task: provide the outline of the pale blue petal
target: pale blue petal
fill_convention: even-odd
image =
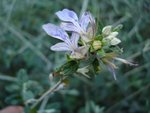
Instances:
[[[78,46],[79,34],[75,33],[72,33],[71,40],[70,38],[72,45],[76,48],[78,48]]]
[[[121,58],[115,57],[114,59],[122,62],[131,66],[138,66],[138,64],[130,62],[126,60]]]
[[[65,43],[63,42],[59,43],[58,43],[52,46],[51,47],[50,49],[54,51],[71,51],[70,47]]]
[[[95,19],[91,14],[90,12],[89,14],[88,14],[90,19],[90,23],[95,25],[96,23],[95,24]]]
[[[89,12],[90,23],[92,27],[93,33],[95,36],[96,32],[96,24],[95,19]]]
[[[81,28],[83,28],[86,32],[86,29],[90,21],[90,13],[86,12],[82,14],[84,15],[81,16],[80,22]]]
[[[63,41],[67,41],[69,39],[68,36],[68,35],[62,28],[50,23],[46,24],[45,24],[42,26],[46,33],[51,36],[55,38],[59,39]]]
[[[115,80],[117,80],[116,74],[114,68],[110,65],[108,65],[108,69],[112,74]]]
[[[78,48],[78,51],[80,51],[80,53],[83,53],[81,54],[86,55],[89,49],[89,46],[82,46]]]
[[[75,32],[80,33],[82,32],[80,27],[75,26],[73,23],[63,23],[65,22],[61,23],[60,27],[61,25],[61,29],[62,28],[67,31],[71,31]]]
[[[85,46],[82,46],[78,48],[77,47],[75,51],[72,51],[71,56],[71,58],[80,59],[84,58],[88,51],[89,47]]]
[[[60,20],[68,22],[72,22],[73,23],[78,21],[78,18],[75,12],[67,9],[64,9],[61,11],[56,12],[56,14]]]

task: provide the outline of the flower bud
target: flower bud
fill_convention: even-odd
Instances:
[[[94,50],[102,49],[101,48],[102,44],[101,41],[97,40],[95,40],[92,45]]]
[[[112,31],[112,26],[108,25],[109,26],[105,26],[102,30],[102,34],[106,36],[110,35],[110,34]]]
[[[122,42],[121,41],[121,40],[117,38],[113,38],[110,43],[112,44],[110,45],[116,45]]]

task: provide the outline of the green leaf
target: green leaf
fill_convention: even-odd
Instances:
[[[18,104],[22,101],[21,100],[20,95],[17,93],[19,92],[15,93],[14,93],[10,95],[5,97],[5,103],[10,104],[15,104],[13,105]]]
[[[20,88],[19,85],[15,84],[10,84],[12,85],[9,85],[5,87],[7,91],[12,93],[18,91],[19,91]]]
[[[95,58],[92,64],[95,74],[96,73],[100,71],[100,67],[99,62],[97,58]]]
[[[25,89],[29,91],[33,91],[31,92],[36,96],[42,93],[43,92],[43,88],[38,82],[31,80],[30,80],[26,82],[25,85],[26,86]]]
[[[89,54],[88,58],[80,61],[80,67],[84,67],[92,64],[95,58],[96,58],[95,53],[91,54]]]
[[[104,50],[103,49],[99,49],[101,50],[98,50],[97,55],[101,58],[105,56],[106,54]]]
[[[27,79],[29,79],[25,70],[23,69],[19,70],[19,72],[17,73],[17,77],[19,84],[21,84],[27,81],[29,80]]]
[[[64,64],[60,69],[60,74],[67,75],[68,75],[72,74],[76,72],[79,66],[78,62],[74,60],[70,61]]]
[[[102,40],[102,44],[103,48],[109,48],[110,44],[110,41],[108,40]]]
[[[95,40],[100,40],[100,42],[103,38],[103,36],[101,35],[97,35],[95,38]]]
[[[26,91],[22,93],[23,100],[26,101],[30,99],[34,98],[34,94],[30,91]]]

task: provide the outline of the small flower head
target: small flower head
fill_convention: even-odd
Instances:
[[[107,36],[111,34],[112,30],[112,26],[110,25],[106,26],[102,29],[102,34],[105,36]]]
[[[112,31],[112,26],[108,25],[110,26],[107,26],[102,29],[102,33],[104,37],[104,40],[108,40],[109,41],[111,45],[117,45],[122,42],[121,41],[121,40],[117,38],[118,32],[114,31]]]
[[[102,45],[101,41],[97,40],[95,40],[94,42],[93,40],[92,46],[94,50],[96,50],[101,49]]]
[[[51,45],[51,50],[56,51],[66,51],[70,52],[69,55],[68,62],[65,64],[70,64],[71,62],[71,65],[67,66],[61,66],[64,68],[60,68],[60,75],[66,75],[72,74],[75,72],[79,73],[89,78],[88,73],[90,71],[88,68],[89,65],[94,68],[95,73],[101,66],[103,64],[107,66],[109,71],[113,74],[115,81],[116,79],[115,69],[119,68],[113,63],[113,60],[117,60],[129,65],[134,66],[136,65],[124,59],[118,58],[118,55],[123,52],[122,51],[117,45],[122,41],[116,37],[119,35],[118,30],[123,26],[118,26],[114,28],[110,25],[106,26],[102,29],[102,33],[98,34],[97,29],[96,23],[94,17],[88,12],[84,12],[81,17],[82,18],[78,18],[77,14],[74,11],[66,9],[64,9],[61,11],[56,12],[56,14],[61,21],[60,27],[50,23],[43,25],[43,29],[45,30],[47,34],[62,41],[52,46]],[[85,60],[89,61],[88,62],[87,66],[80,68],[78,67],[85,65],[84,59]],[[52,79],[53,75],[50,75],[51,80]],[[81,63],[82,65],[79,64]]]

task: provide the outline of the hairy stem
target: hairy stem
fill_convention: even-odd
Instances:
[[[55,91],[62,83],[67,77],[66,75],[65,77],[60,80],[52,87],[47,91],[38,99],[36,101],[31,107],[31,109],[35,107],[36,107],[37,104],[41,101],[48,95],[54,92],[55,92]]]

